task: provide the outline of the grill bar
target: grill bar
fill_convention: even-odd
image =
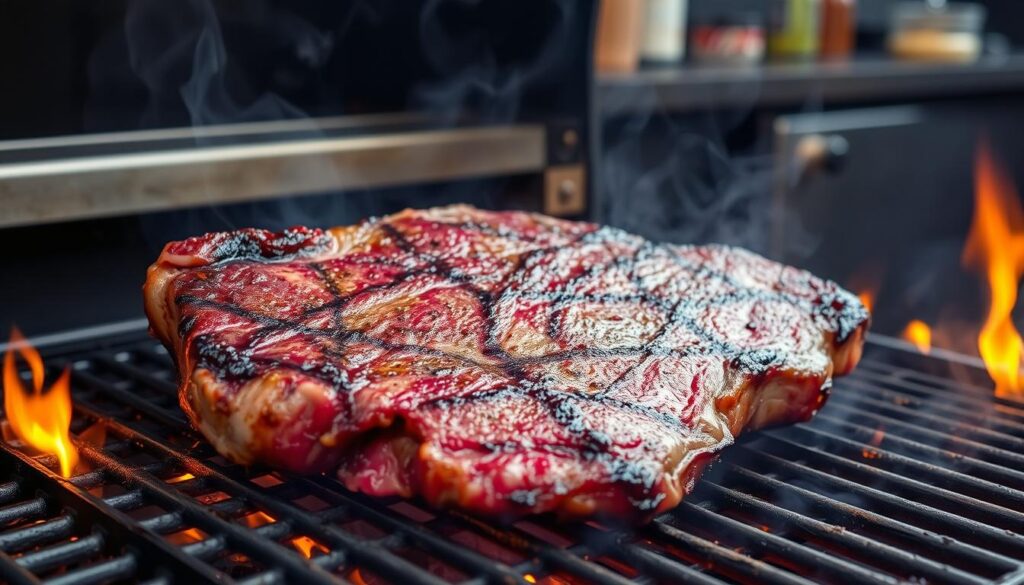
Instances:
[[[6,553],[0,551],[0,577],[6,582],[12,585],[36,585],[40,582],[32,573],[20,565]]]
[[[851,494],[895,516],[912,517],[918,526],[951,534],[971,534],[974,543],[999,551],[1008,551],[1019,556],[1024,556],[1024,537],[936,508],[905,499],[886,492],[819,471],[813,468],[778,457],[767,451],[755,450],[745,446],[740,446],[749,456],[744,458],[744,463],[754,469],[772,471],[786,470],[797,476],[813,480],[815,484],[840,493]]]
[[[1024,499],[1024,494],[996,483],[981,479],[956,471],[896,453],[890,450],[873,446],[870,441],[876,430],[861,426],[844,424],[845,429],[853,438],[844,437],[818,427],[812,424],[799,426],[792,430],[792,434],[805,437],[810,441],[824,439],[828,447],[848,452],[852,457],[857,457],[866,450],[879,456],[871,462],[877,464],[889,463],[936,480],[939,486],[948,485],[951,489],[989,501],[1008,502],[1006,506],[1009,510],[1019,509]],[[914,443],[907,441],[907,446],[914,447]],[[924,449],[924,445],[916,445]],[[948,458],[955,460],[956,456]]]
[[[985,485],[988,490],[1002,492],[1002,497],[1024,506],[1024,493],[1010,486],[1016,485],[1024,479],[1024,473],[1019,472],[972,457],[943,448],[925,444],[889,433],[885,439],[889,447],[888,452],[895,454],[894,448],[899,448],[900,452],[922,463],[928,460],[941,461],[949,466],[931,465],[935,473],[945,474],[952,478],[956,474],[960,479],[969,478],[975,480],[977,486]],[[843,427],[848,433],[858,436],[874,437],[879,428],[841,419],[830,414],[822,414],[817,422],[827,422],[832,424],[832,428]]]
[[[45,548],[19,558],[18,564],[30,571],[36,573],[48,571],[58,566],[72,563],[102,551],[105,543],[102,534],[95,533],[78,540]]]
[[[908,420],[904,421],[894,417],[894,409],[887,409],[885,403],[856,398],[851,400],[837,400],[835,407],[829,411],[839,410],[864,419],[869,419],[883,424],[887,432],[902,431],[901,436],[919,442],[923,440],[934,439],[959,446],[975,457],[983,456],[1005,462],[1001,465],[1012,472],[1024,465],[1024,455],[999,447],[966,438],[954,433],[958,431],[975,435],[989,435],[993,441],[1003,441],[1014,437],[1003,438],[1000,433],[989,432],[985,429],[961,424],[955,425],[946,420],[935,417],[909,412],[910,418],[921,418],[937,426],[929,428]],[[1023,440],[1017,448],[1024,447]],[[936,428],[945,428],[950,430],[936,430]],[[987,458],[983,463],[992,463]]]
[[[685,532],[665,522],[655,521],[653,525],[655,531],[677,545],[691,550],[700,555],[716,558],[717,563],[728,569],[745,575],[762,583],[775,583],[781,585],[807,585],[813,582],[800,577],[748,556]],[[634,555],[640,552],[634,550]]]
[[[749,509],[762,517],[784,523],[802,531],[815,538],[856,554],[861,558],[871,558],[874,562],[898,573],[909,567],[913,568],[915,574],[924,576],[937,582],[950,582],[951,577],[962,583],[986,583],[986,580],[912,553],[861,536],[847,530],[844,526],[823,522],[761,500],[753,496],[707,481],[706,486],[721,496],[741,507]]]
[[[91,585],[97,583],[102,583],[130,577],[137,569],[137,559],[133,556],[129,555],[94,565],[47,580],[47,585]]]
[[[729,466],[736,474],[763,489],[779,494],[797,495],[806,503],[826,509],[830,515],[842,520],[842,526],[872,527],[886,532],[900,539],[924,549],[931,547],[942,551],[948,562],[960,561],[966,564],[972,564],[990,569],[998,568],[999,575],[1012,570],[1018,565],[1013,559],[953,539],[947,536],[942,536],[821,495],[800,487],[791,485],[732,464]]]
[[[726,533],[734,533],[741,534],[748,547],[754,547],[774,556],[790,559],[799,565],[816,568],[817,572],[824,573],[833,579],[856,578],[859,583],[872,583],[895,584],[897,580],[841,558],[827,554],[815,548],[807,547],[721,514],[716,513],[699,506],[684,502],[677,511],[672,514],[671,524],[691,530],[698,529],[698,523],[706,523],[701,528],[708,530],[720,528]]]
[[[900,406],[899,412],[908,411],[914,413],[915,418],[923,418],[944,425],[949,425],[951,421],[930,413],[942,413],[948,416],[955,416],[957,421],[968,421],[970,425],[963,425],[975,433],[1018,444],[1023,441],[1012,433],[1024,432],[1024,422],[1005,421],[993,416],[998,411],[991,409],[980,415],[977,408],[962,408],[955,406],[955,402],[927,401],[920,396],[904,390],[900,391],[870,384],[859,376],[848,379],[846,383],[857,388],[859,395],[840,395],[835,397],[863,402],[870,401],[873,405],[896,411],[892,407],[896,405]],[[926,412],[921,411],[926,408]]]
[[[32,518],[40,515],[44,513],[46,509],[45,501],[41,498],[35,498],[28,501],[0,508],[0,524],[4,524],[22,518]]]
[[[950,509],[954,509],[979,521],[1019,534],[1024,526],[1024,515],[1014,511],[943,488],[935,486],[854,460],[848,459],[819,450],[807,448],[805,444],[791,439],[782,431],[767,431],[761,435],[783,446],[783,452],[798,457],[803,457],[809,460],[824,462],[824,466],[843,470],[860,478],[864,478],[864,482],[897,489],[907,494],[907,498],[912,501],[925,500],[935,505],[936,501],[947,502]]]
[[[349,551],[365,560],[377,561],[376,569],[397,579],[418,579],[422,581],[437,581],[429,575],[393,557],[384,561],[373,547],[354,540],[343,533],[321,528],[316,520],[269,498],[220,474],[197,460],[178,453],[155,441],[113,420],[109,425],[109,429],[141,444],[191,472],[213,482],[279,518],[285,517],[287,522]],[[157,499],[168,505],[179,508],[192,524],[210,532],[224,534],[228,540],[262,558],[271,559],[285,570],[285,574],[311,583],[332,583],[335,579],[318,567],[313,567],[277,546],[255,537],[251,532],[237,525],[224,521],[175,491],[164,487],[163,482],[146,473],[131,472],[121,467],[122,479],[129,481],[133,479]],[[112,467],[120,465],[116,460],[98,451],[90,450],[90,456]]]
[[[437,536],[417,525],[399,520],[393,516],[379,511],[353,498],[349,498],[313,480],[302,478],[301,482],[311,493],[327,498],[338,498],[346,508],[357,511],[359,516],[371,520],[375,523],[385,527],[418,547],[451,560],[460,566],[479,574],[498,581],[518,580],[519,575],[506,565],[498,563],[464,548],[459,547]]]
[[[0,534],[0,551],[8,552],[21,548],[28,548],[40,543],[70,536],[75,523],[71,515],[64,514],[55,519],[23,528],[10,531]]]
[[[628,558],[640,568],[652,575],[668,582],[702,585],[718,585],[720,581],[692,567],[682,565],[654,552],[641,547],[636,547],[626,551]]]
[[[1024,568],[1006,576],[998,582],[1001,585],[1019,585],[1024,584]]]
[[[895,373],[892,367],[869,358],[859,363],[856,377],[872,379],[881,384],[892,383],[907,388],[915,388],[927,395],[942,394],[942,399],[968,404],[988,410],[994,406],[1003,406],[1020,409],[1024,403],[1003,397],[992,397],[992,387],[983,387],[971,383],[935,376],[925,372],[904,370]],[[916,378],[927,384],[916,382],[911,378]]]
[[[54,482],[50,471],[32,458],[11,449],[6,443],[0,450],[0,459],[9,469],[17,466],[27,485],[32,485],[39,489],[50,487],[59,488],[46,493],[56,503],[75,509],[82,519],[92,525],[104,529],[106,543],[121,549],[130,546],[141,551],[152,559],[173,559],[164,562],[174,566],[177,573],[197,583],[214,581],[214,576],[208,567],[195,562],[162,539],[132,528],[132,520],[116,509],[107,506],[101,501],[69,482]]]

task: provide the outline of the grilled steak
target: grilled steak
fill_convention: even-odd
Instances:
[[[181,377],[180,401],[194,423],[224,456],[241,463],[260,462],[298,472],[335,472],[348,488],[376,495],[421,496],[431,503],[505,518],[550,511],[575,519],[601,515],[641,521],[677,505],[710,459],[744,430],[808,419],[824,404],[833,376],[847,374],[858,361],[869,315],[856,298],[834,284],[732,247],[657,245],[615,229],[516,212],[493,213],[459,206],[402,213],[328,231],[298,228],[276,233],[253,229],[211,234],[169,244],[149,271],[144,298],[153,333],[175,354]]]

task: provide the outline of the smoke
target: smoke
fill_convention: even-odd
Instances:
[[[173,4],[156,0],[140,0],[130,6],[124,26],[131,68],[149,91],[149,104],[142,123],[158,125],[175,120],[182,107],[193,130],[193,143],[197,148],[244,143],[256,136],[211,135],[198,129],[211,126],[287,120],[311,120],[298,131],[289,132],[288,140],[321,138],[326,135],[309,115],[277,92],[257,89],[250,79],[253,69],[240,66],[227,47],[222,21],[211,0],[186,0]],[[347,199],[338,197],[279,198],[275,200],[224,205],[216,183],[200,179],[195,186],[211,204],[207,207],[178,210],[142,219],[144,235],[155,244],[205,231],[252,226],[280,229],[295,224],[318,225],[340,223],[360,213]],[[314,79],[330,58],[337,38],[348,30],[359,17],[373,18],[375,14],[362,3],[355,3],[337,30],[322,30],[289,11],[279,11],[260,1],[247,6],[247,12],[228,15],[241,21],[240,27],[249,22],[258,23],[268,45],[289,56],[288,67],[271,67],[261,85],[295,90]],[[330,177],[338,172],[327,157],[307,157],[280,168],[280,177],[315,174]]]
[[[171,4],[157,0],[140,0],[130,5],[125,22],[125,35],[131,68],[149,91],[149,106],[141,124],[172,118],[183,104],[193,126],[307,118],[307,114],[274,92],[257,93],[227,50],[221,21],[210,0],[185,0]],[[266,31],[267,43],[290,54],[292,62],[304,66],[305,73],[295,74],[303,68],[276,68],[269,72],[274,85],[285,88],[303,83],[290,77],[313,76],[325,63],[333,50],[336,31],[323,31],[291,12],[274,10],[261,1],[246,5],[250,12],[230,15],[241,20],[239,27],[250,21],[274,24]]]
[[[580,12],[579,6],[569,0],[556,0],[535,6],[533,11],[526,11],[537,18],[522,18],[522,8],[511,4],[503,10],[498,4],[499,19],[484,20],[481,0],[430,0],[424,4],[419,16],[419,29],[422,57],[433,78],[414,89],[411,100],[414,108],[428,112],[433,119],[444,124],[452,124],[467,116],[478,122],[509,123],[519,116],[524,90],[558,71],[560,65],[571,56],[570,28]],[[527,59],[510,59],[507,53],[508,35],[540,35],[538,47]],[[501,22],[500,16],[508,16],[508,21]],[[488,8],[494,10],[496,5],[492,3]]]
[[[424,113],[433,125],[448,127],[459,125],[495,125],[515,123],[531,117],[549,118],[560,106],[555,103],[540,103],[546,110],[526,113],[522,109],[528,93],[540,87],[557,87],[569,61],[579,52],[581,47],[573,44],[573,31],[585,10],[574,0],[555,0],[527,5],[466,0],[430,0],[424,3],[417,16],[420,56],[425,72],[423,79],[410,88],[409,109]],[[453,184],[446,187],[443,196],[434,202],[451,201],[465,202],[485,207],[512,207],[522,204],[510,194],[507,184],[498,181]]]
[[[655,240],[679,243],[723,243],[741,246],[765,254],[773,251],[774,235],[785,229],[788,249],[781,251],[786,255],[812,253],[817,243],[802,226],[796,216],[776,206],[774,195],[778,171],[773,154],[738,154],[729,150],[727,144],[732,136],[742,142],[751,131],[750,106],[741,105],[727,113],[700,112],[691,115],[673,114],[662,109],[653,90],[635,89],[630,96],[630,104],[607,104],[616,115],[605,122],[602,164],[596,169],[601,187],[601,217],[609,223]],[[756,143],[743,147],[748,152],[771,151]]]
[[[306,130],[289,133],[288,140],[329,137],[339,131],[317,129],[317,116],[386,111],[394,107],[424,113],[427,126],[439,128],[465,124],[499,124],[519,121],[524,94],[539,84],[557,85],[564,60],[580,53],[568,33],[581,9],[571,0],[554,0],[530,8],[462,0],[432,0],[419,7],[393,2],[354,2],[321,10],[307,20],[297,15],[300,11],[258,0],[241,7],[209,0],[186,0],[175,4],[154,0],[141,0],[130,4],[124,31],[127,56],[137,81],[145,88],[147,105],[139,120],[142,127],[202,127],[282,120],[310,120]],[[194,187],[204,193],[211,206],[167,213],[145,221],[144,232],[155,243],[205,231],[229,229],[250,225],[278,229],[294,224],[335,225],[409,206],[427,206],[460,200],[486,206],[509,200],[497,198],[501,183],[476,181],[455,184],[442,191],[426,185],[411,189],[357,189],[339,193],[275,199],[251,204],[217,205],[222,198],[215,184],[201,181]],[[281,176],[331,176],[339,171],[326,158],[302,161],[281,171]],[[238,143],[238,136],[216,136],[196,130],[192,144],[200,148]],[[274,56],[261,64],[253,54]],[[520,42],[519,34],[530,36],[529,42]],[[349,87],[339,80],[357,80]],[[353,47],[366,52],[354,57]],[[405,32],[407,37],[388,41]]]
[[[194,127],[210,125],[272,120],[301,119],[307,117],[305,113],[276,94],[264,93],[248,104],[239,103],[232,94],[227,83],[228,59],[220,24],[209,0],[192,0],[192,6],[201,15],[203,25],[196,39],[191,76],[179,90]],[[324,60],[323,54],[330,51],[331,40],[329,35],[318,35],[312,27],[300,29],[300,38],[304,40],[297,48],[301,47],[301,57],[306,62],[319,63]],[[197,138],[197,143],[205,140]]]

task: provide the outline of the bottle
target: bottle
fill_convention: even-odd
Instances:
[[[641,52],[641,59],[646,62],[656,64],[676,63],[682,61],[685,54],[685,48],[687,5],[687,0],[647,0],[644,40]]]
[[[810,60],[817,56],[819,46],[820,14],[821,0],[773,0],[769,21],[768,49],[771,56],[778,60]]]
[[[823,0],[820,41],[820,54],[823,59],[830,60],[844,59],[850,57],[854,50],[856,31],[856,0]]]
[[[634,71],[637,66],[645,16],[645,0],[606,0],[601,3],[598,21],[597,39],[595,45],[595,58],[597,69],[603,72],[613,72],[626,73]]]

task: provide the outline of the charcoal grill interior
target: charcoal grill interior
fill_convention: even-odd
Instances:
[[[228,463],[191,429],[177,404],[175,373],[163,347],[140,332],[83,341],[43,351],[52,375],[66,364],[73,368],[74,431],[82,448],[82,464],[73,478],[62,480],[51,457],[33,455],[5,441],[0,461],[0,581],[13,583],[92,584],[136,581],[151,584],[233,582],[252,584],[291,583],[682,583],[1024,583],[1024,403],[994,398],[982,371],[970,366],[917,355],[875,341],[855,375],[838,381],[830,402],[811,423],[749,435],[723,455],[678,509],[639,529],[536,519],[503,526],[455,513],[434,511],[415,501],[376,501],[348,492],[330,477],[304,478]]]

